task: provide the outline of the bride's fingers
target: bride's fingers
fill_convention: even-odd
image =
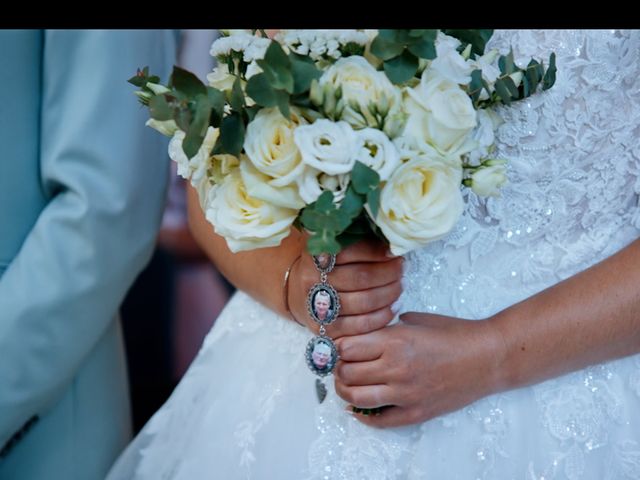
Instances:
[[[341,359],[346,362],[357,362],[372,361],[381,357],[384,351],[384,338],[377,334],[379,332],[374,332],[370,334],[361,335],[350,337],[343,337],[336,340],[336,345]]]
[[[389,261],[396,257],[390,257],[388,246],[381,241],[369,240],[364,240],[348,247],[339,253],[336,258],[336,265],[340,265],[352,263],[364,262]]]
[[[334,372],[336,379],[346,386],[360,386],[386,384],[389,376],[384,367],[384,362],[381,360],[373,360],[375,361],[355,362],[347,362],[343,361],[339,362]]]
[[[339,292],[340,298],[340,316],[353,315],[360,315],[372,312],[391,305],[396,301],[402,292],[402,285],[400,279],[389,284],[367,290],[354,292]]]
[[[359,335],[380,329],[387,325],[395,316],[389,307],[385,307],[376,311],[361,315],[340,316],[334,323],[326,327],[327,333],[334,339],[345,336]]]
[[[353,405],[362,408],[373,408],[393,404],[392,400],[394,396],[391,388],[386,385],[350,386],[343,384],[336,377],[335,382],[336,393],[343,399]]]
[[[363,290],[386,285],[402,278],[403,270],[403,257],[397,257],[384,262],[368,263],[363,262],[344,265],[338,267],[329,274],[329,281],[338,291],[347,292]]]

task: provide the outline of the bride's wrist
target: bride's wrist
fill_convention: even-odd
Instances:
[[[283,280],[282,293],[282,298],[284,309],[289,317],[301,326],[305,326],[301,321],[296,318],[291,309],[289,300],[291,277],[292,272],[297,263],[301,260],[302,254],[299,254],[291,263],[288,268],[285,272]]]
[[[486,336],[490,345],[489,354],[491,357],[492,368],[487,372],[491,375],[490,382],[491,393],[495,393],[512,389],[516,387],[514,377],[513,366],[510,357],[511,347],[503,325],[504,320],[500,314],[487,318],[483,323]]]

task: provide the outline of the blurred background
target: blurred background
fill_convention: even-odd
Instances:
[[[137,433],[150,417],[167,399],[197,353],[203,341],[234,289],[217,271],[195,242],[188,229],[186,203],[186,182],[176,174],[175,163],[167,159],[171,171],[165,211],[154,254],[146,269],[142,271],[130,290],[121,309],[127,356],[134,432]],[[196,74],[204,83],[216,60],[209,55],[210,46],[218,35],[217,30],[182,30],[178,65]]]

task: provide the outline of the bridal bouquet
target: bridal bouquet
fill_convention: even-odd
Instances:
[[[493,30],[282,30],[271,40],[261,30],[228,31],[211,46],[211,53],[219,62],[204,84],[192,73],[175,67],[167,87],[143,68],[129,81],[140,88],[137,96],[150,110],[148,125],[171,137],[168,154],[178,165],[178,173],[196,187],[205,215],[233,252],[278,245],[294,227],[309,232],[307,249],[311,254],[334,253],[366,236],[377,235],[389,243],[391,251],[398,256],[442,237],[452,229],[463,212],[463,189],[470,188],[478,195],[496,195],[506,179],[505,161],[494,157],[494,132],[501,122],[494,109],[550,88],[555,82],[555,56],[551,53],[547,66],[533,58],[524,68],[515,64],[512,53],[502,56],[495,50],[484,52]]]

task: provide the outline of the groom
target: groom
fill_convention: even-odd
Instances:
[[[174,59],[176,35],[169,31],[0,31],[0,262],[0,480],[63,479],[101,480],[131,435],[125,367],[117,311],[126,291],[151,254],[163,206],[167,171],[166,146],[160,135],[144,126],[146,109],[140,108],[126,80],[142,65],[166,79]]]

